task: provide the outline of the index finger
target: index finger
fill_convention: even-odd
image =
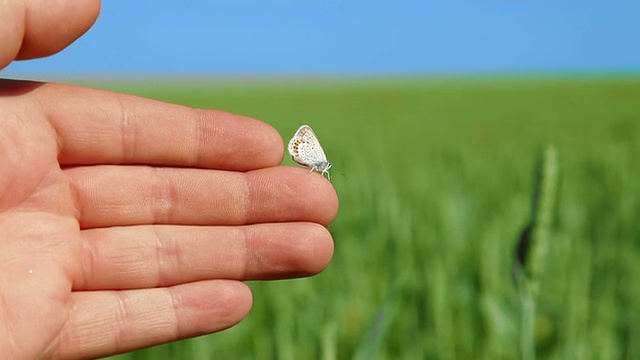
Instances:
[[[119,93],[51,83],[40,87],[33,91],[59,138],[59,162],[63,165],[116,164],[140,164],[210,168],[243,171],[278,165],[282,160],[284,148],[280,135],[274,128],[264,122],[222,111],[197,109]]]

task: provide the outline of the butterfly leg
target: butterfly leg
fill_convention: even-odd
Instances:
[[[331,176],[330,172],[326,169],[323,169],[322,173],[323,177],[326,172],[327,176],[327,179],[330,180],[331,180]]]

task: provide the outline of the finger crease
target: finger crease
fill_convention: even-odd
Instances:
[[[172,311],[173,317],[169,323],[175,323],[174,332],[172,335],[174,339],[178,339],[178,334],[184,333],[181,328],[182,321],[179,321],[180,317],[178,313],[179,309],[182,309],[184,306],[181,296],[177,295],[178,292],[174,291],[170,288],[165,288],[171,302],[173,313]]]
[[[95,242],[92,238],[87,238],[87,241],[81,241],[81,255],[82,261],[81,265],[82,273],[81,277],[82,278],[75,280],[79,282],[73,284],[75,288],[84,288],[89,281],[89,279],[94,279],[94,270],[96,266]]]
[[[159,233],[159,230],[156,226],[152,229],[156,244],[156,257],[158,278],[156,280],[156,286],[164,286],[172,281],[172,277],[171,274],[183,274],[182,267],[180,247],[176,245],[174,239],[167,239]]]
[[[255,266],[261,262],[256,258],[261,256],[259,251],[257,252],[255,251],[255,247],[252,243],[255,236],[255,228],[252,226],[245,226],[240,228],[239,232],[240,232],[242,236],[243,254],[243,259],[239,263],[243,265],[242,274],[242,278],[246,278],[250,273],[250,269],[259,268]]]
[[[239,202],[241,205],[240,209],[238,216],[239,224],[247,224],[247,220],[253,218],[252,210],[255,204],[252,198],[253,197],[251,183],[253,183],[249,178],[250,175],[246,174],[241,174],[241,180],[242,189],[239,196],[241,197]]]
[[[123,344],[129,342],[129,331],[126,330],[131,328],[131,322],[136,319],[133,319],[132,314],[129,308],[126,293],[121,291],[113,291],[114,297],[116,304],[117,309],[115,319],[114,339],[113,344]]]
[[[211,133],[210,129],[211,125],[205,115],[205,112],[199,109],[194,109],[197,113],[194,129],[195,133],[196,131],[195,138],[198,140],[194,142],[196,147],[192,161],[192,165],[197,166],[201,166],[205,157],[205,149],[207,148],[207,144],[211,141]]]
[[[153,173],[153,184],[151,187],[151,207],[153,223],[162,223],[160,224],[168,223],[172,217],[175,192],[171,182],[166,175],[167,173],[161,168],[150,168]]]
[[[115,98],[121,114],[121,163],[127,162],[127,159],[136,159],[136,139],[137,135],[134,123],[131,121],[131,117],[129,112],[122,102],[122,97],[116,95]]]

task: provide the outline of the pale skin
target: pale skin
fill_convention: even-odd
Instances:
[[[278,166],[283,156],[283,140],[272,127],[260,121],[220,111],[193,109],[132,96],[59,84],[0,80],[0,359],[65,358],[95,358],[227,329],[248,315],[253,299],[245,280],[293,278],[312,275],[324,269],[333,254],[333,240],[325,227],[333,220],[339,206],[336,194],[328,180],[303,168]],[[101,4],[96,0],[0,0],[0,69],[16,59],[29,59],[58,53],[85,32],[95,21]]]

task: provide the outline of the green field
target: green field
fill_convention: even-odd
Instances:
[[[515,359],[530,356],[532,348],[540,359],[640,359],[640,78],[592,78],[574,77],[556,78],[519,77],[463,79],[234,81],[108,84],[99,86],[196,107],[222,109],[261,119],[275,126],[287,141],[301,123],[312,125],[333,165],[333,181],[341,200],[339,214],[330,228],[336,243],[335,257],[327,269],[317,277],[286,281],[249,283],[254,292],[254,307],[244,323],[221,333],[123,355],[117,359],[438,359]],[[532,299],[537,309],[527,335],[526,311],[520,306],[524,291],[515,284],[512,274],[514,246],[530,218],[536,163],[543,149],[551,143],[557,150],[559,176],[551,226],[546,236],[547,255],[537,263],[539,291]]]

